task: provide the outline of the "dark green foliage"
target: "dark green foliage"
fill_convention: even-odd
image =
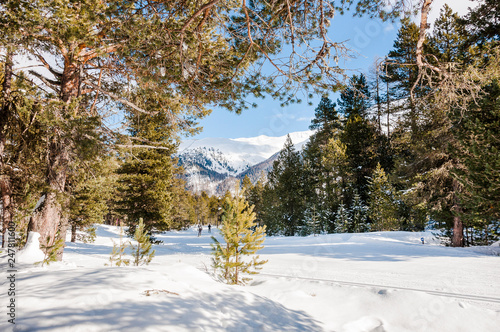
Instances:
[[[362,118],[366,118],[366,112],[370,106],[370,93],[367,81],[365,75],[361,74],[360,76],[354,75],[351,78],[348,85],[341,93],[340,98],[337,102],[339,106],[339,109],[346,119],[356,116],[358,116]]]
[[[482,46],[492,42],[500,42],[500,3],[495,0],[483,0],[466,15],[464,19],[460,20],[460,23],[464,25],[469,34],[468,44],[478,44]]]
[[[137,220],[143,219],[147,231],[151,234],[167,230],[180,223],[187,217],[185,213],[177,216],[178,221],[174,223],[176,216],[174,201],[179,201],[181,194],[179,186],[180,182],[176,179],[177,167],[172,155],[176,152],[175,129],[170,122],[169,114],[158,112],[154,115],[134,115],[129,112],[129,129],[131,137],[135,140],[146,142],[153,146],[146,148],[135,148],[131,150],[123,150],[125,159],[117,171],[119,175],[118,180],[119,197],[117,202],[118,212],[127,217],[129,226],[129,235],[134,234]],[[164,106],[144,95],[139,95],[138,100],[144,99],[145,106],[148,110],[153,111]]]
[[[352,230],[352,220],[351,216],[344,203],[340,203],[340,204],[336,212],[335,221],[335,232],[338,233],[346,233]]]
[[[457,133],[463,147],[463,150],[455,150],[455,153],[460,154],[464,167],[454,172],[465,189],[461,195],[464,206],[475,215],[490,221],[500,219],[500,207],[499,203],[500,191],[500,136],[499,132],[500,124],[500,77],[484,87],[484,94],[478,103],[471,105],[470,110],[461,120],[465,130]]]
[[[367,200],[368,196],[368,180],[376,166],[379,159],[378,150],[378,137],[376,126],[369,121],[362,118],[358,115],[354,115],[349,118],[341,135],[340,139],[345,145],[350,176],[349,181],[351,185],[351,190],[348,197],[349,203],[354,194],[353,190],[355,189],[363,200]]]
[[[296,151],[290,138],[288,137],[283,148],[280,153],[278,159],[274,162],[272,171],[268,174],[268,178],[266,200],[270,206],[264,222],[268,226],[269,232],[274,232],[275,229],[279,229],[284,235],[289,236],[295,235],[304,222],[303,218],[304,208],[303,183],[302,165],[300,154]]]
[[[368,206],[366,206],[357,193],[355,193],[353,199],[351,206],[350,212],[352,221],[352,229],[349,230],[349,232],[357,233],[368,232],[371,228],[368,222]]]

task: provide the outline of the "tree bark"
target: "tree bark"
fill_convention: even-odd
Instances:
[[[451,244],[454,247],[464,247],[464,226],[463,222],[461,218],[461,212],[462,212],[459,200],[457,195],[460,189],[460,185],[457,180],[453,180],[453,189],[454,191],[453,196],[454,204],[452,208],[453,215],[453,232]]]
[[[464,245],[463,227],[463,223],[460,217],[461,216],[455,215],[453,218],[453,232],[452,241],[451,245],[454,247],[463,247]]]
[[[11,115],[10,97],[13,71],[13,51],[8,47],[6,53],[6,58],[4,70],[4,78],[2,86],[2,103],[0,106],[0,188],[2,204],[2,247],[5,247],[8,224],[12,222],[11,205],[11,181],[5,164],[4,153],[5,146],[7,135],[7,129]]]
[[[47,160],[48,164],[47,179],[47,183],[49,187],[49,191],[43,204],[32,216],[28,230],[40,233],[40,243],[45,246],[51,246],[61,238],[65,243],[66,232],[68,228],[68,220],[62,209],[67,207],[68,198],[66,196],[66,183],[70,161],[70,150],[72,145],[70,139],[63,139],[60,127],[55,129],[48,148],[48,155]],[[81,83],[79,65],[77,61],[72,61],[70,57],[65,57],[65,66],[61,80],[60,99],[67,104],[62,107],[56,117],[61,118],[64,113],[68,111],[67,105],[75,98],[79,96]],[[57,253],[57,259],[61,261],[64,248],[64,245]]]
[[[11,208],[11,194],[10,179],[6,176],[2,175],[0,179],[0,183],[2,203],[2,247],[5,248],[6,242],[6,235],[9,225],[12,221]]]
[[[77,229],[76,224],[72,224],[74,225],[71,225],[71,242],[76,242],[76,237]]]

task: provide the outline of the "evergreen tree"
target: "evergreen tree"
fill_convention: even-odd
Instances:
[[[366,232],[370,230],[370,226],[368,223],[367,216],[368,207],[364,204],[359,195],[359,194],[355,193],[354,195],[352,204],[350,209],[350,213],[352,220],[352,229],[349,229],[349,232],[359,233]]]
[[[336,130],[340,129],[341,127],[340,119],[336,109],[336,104],[331,101],[328,97],[322,96],[321,100],[315,110],[315,117],[311,121],[311,125],[308,127],[312,130],[317,130],[314,137],[318,140],[320,145],[325,145],[330,137],[334,134]]]
[[[391,231],[399,229],[399,222],[397,218],[397,205],[393,188],[380,164],[378,164],[369,183],[369,211],[368,209],[369,216],[372,221],[372,229],[376,231]]]
[[[465,44],[468,35],[464,27],[458,14],[451,9],[446,3],[441,10],[440,15],[434,24],[434,27],[432,35],[429,39],[429,46],[435,49],[433,52],[441,63],[456,63],[463,60],[468,56]]]
[[[115,173],[117,161],[114,159],[103,157],[105,158],[99,158],[92,163],[87,163],[87,168],[81,169],[73,176],[68,180],[72,195],[69,202],[70,208],[69,223],[71,226],[71,242],[75,242],[77,238],[77,230],[96,232],[92,225],[103,223],[105,217],[109,210],[108,206],[116,187],[115,183],[116,179]],[[89,234],[80,238],[82,240],[93,237]]]
[[[123,241],[123,228],[121,222],[120,224],[120,233],[119,242],[117,245],[113,240],[113,247],[111,255],[109,260],[112,267],[114,265],[119,266],[123,265],[127,266],[131,263],[129,259],[122,258],[125,256],[125,249],[130,245],[130,241]]]
[[[325,168],[326,173],[324,185],[324,197],[321,201],[319,216],[324,229],[330,232],[335,232],[335,228],[333,223],[339,204],[347,200],[352,187],[351,180],[351,172],[347,152],[347,146],[337,137],[331,138],[325,148],[324,154],[321,161]]]
[[[140,141],[147,142],[153,146],[146,148],[137,148],[133,150],[123,150],[125,159],[117,171],[119,175],[118,181],[119,189],[118,212],[128,217],[129,235],[134,234],[137,220],[142,218],[149,234],[166,230],[172,227],[176,208],[173,203],[175,199],[174,195],[179,194],[175,176],[178,171],[173,155],[176,151],[176,130],[175,125],[171,124],[170,117],[167,113],[158,111],[169,107],[151,98],[145,90],[135,97],[136,102],[155,114],[151,115],[136,115],[132,113],[128,113],[130,138]]]
[[[500,140],[498,130],[500,126],[500,75],[498,71],[499,66],[500,40],[500,33],[498,29],[500,16],[500,6],[497,1],[485,0],[471,10],[467,16],[459,21],[468,32],[468,40],[464,43],[474,49],[468,62],[469,66],[462,71],[463,77],[474,77],[474,84],[481,86],[481,92],[475,100],[469,100],[467,106],[467,113],[457,108],[452,116],[456,122],[463,126],[455,126],[454,135],[460,142],[460,146],[452,150],[454,156],[462,159],[463,167],[453,171],[454,175],[465,189],[459,196],[466,209],[472,216],[469,220],[482,220],[482,228],[487,227],[493,221],[500,220],[500,208],[498,202],[500,198]]]
[[[392,111],[393,113],[398,110],[406,110],[403,114],[404,126],[410,128],[410,134],[415,134],[417,130],[419,111],[410,98],[410,92],[416,81],[418,76],[418,70],[416,65],[416,56],[415,52],[417,45],[419,34],[419,27],[406,16],[401,22],[402,24],[398,32],[398,34],[393,46],[393,50],[390,51],[386,60],[387,73],[384,78],[388,83],[392,84],[392,93],[393,98],[398,100],[398,109]],[[423,96],[423,92],[418,87],[415,92],[419,96]],[[423,48],[428,49],[427,42]]]
[[[317,205],[313,205],[311,209],[308,209],[305,213],[306,224],[308,232],[306,235],[308,235],[312,233],[314,236],[321,234],[323,231],[324,226],[320,216],[317,211],[316,206]]]
[[[468,32],[468,44],[488,47],[489,43],[498,43],[500,40],[500,4],[495,0],[481,0],[479,4],[468,13],[465,18],[459,20]]]
[[[348,119],[353,116],[358,116],[362,118],[366,118],[367,114],[366,113],[370,105],[370,93],[368,84],[365,75],[361,74],[360,76],[354,75],[351,78],[348,85],[341,93],[340,98],[337,102],[340,110],[346,119]]]
[[[264,200],[264,195],[266,178],[263,172],[261,176],[253,186],[249,190],[247,197],[248,202],[250,206],[254,205],[254,212],[256,213],[256,217],[255,222],[259,225],[263,224],[264,205],[268,204]]]
[[[309,140],[302,152],[303,166],[303,194],[305,198],[305,210],[307,214],[316,213],[318,225],[321,230],[328,230],[328,226],[335,211],[334,209],[338,204],[339,198],[335,196],[335,191],[338,191],[337,178],[331,176],[332,169],[332,165],[323,161],[329,157],[328,145],[330,140],[338,136],[342,126],[339,116],[335,108],[337,106],[326,97],[322,97],[321,101],[315,111],[315,117],[311,122],[310,128],[316,130]]]
[[[229,284],[244,284],[251,279],[243,276],[245,274],[256,274],[257,272],[266,261],[259,260],[259,256],[255,256],[250,260],[246,259],[246,256],[253,255],[259,250],[263,248],[263,244],[265,237],[266,226],[257,226],[254,221],[256,216],[253,210],[253,206],[248,206],[248,204],[241,194],[237,194],[233,199],[226,199],[225,213],[226,217],[220,229],[220,233],[226,243],[222,243],[212,236],[214,243],[212,246],[213,254],[213,267],[220,273],[220,277]]]
[[[335,221],[335,232],[338,233],[345,233],[350,232],[348,231],[352,229],[352,219],[344,203],[340,203],[340,204],[336,212]]]
[[[270,229],[274,229],[276,225],[280,232],[287,236],[293,236],[303,224],[303,218],[304,208],[302,164],[300,154],[296,152],[290,137],[288,136],[284,145],[277,159],[273,164],[273,168],[268,175],[269,180],[267,184],[268,190],[268,194],[274,195],[275,199],[271,199],[267,204],[274,203],[271,207],[272,213],[266,214],[266,218],[264,222]]]
[[[133,265],[137,266],[142,265],[148,265],[153,258],[155,254],[155,250],[151,250],[152,248],[152,244],[150,238],[143,222],[142,218],[140,218],[137,226],[135,230],[133,239],[138,243],[136,244],[131,243],[132,254],[134,258]]]
[[[348,193],[347,202],[349,206],[354,194],[355,189],[363,200],[367,200],[368,194],[367,192],[368,178],[372,173],[375,168],[380,157],[378,154],[379,148],[378,143],[379,143],[376,126],[366,120],[355,114],[349,118],[343,131],[340,136],[341,141],[346,147],[346,154],[350,176],[349,180],[352,190]]]
[[[156,115],[130,99],[135,90],[149,89],[147,94],[169,107],[156,109],[160,113],[170,116],[170,123],[177,124],[178,130],[193,133],[197,131],[196,120],[208,114],[207,105],[217,105],[238,113],[248,107],[245,99],[249,94],[260,98],[266,93],[286,104],[299,99],[288,93],[299,87],[313,87],[321,93],[337,86],[343,71],[336,65],[329,65],[330,50],[334,44],[323,35],[336,7],[322,1],[301,0],[293,5],[301,10],[293,10],[279,2],[255,1],[237,3],[229,1],[193,2],[183,0],[167,1],[126,1],[62,0],[58,1],[36,0],[28,1],[4,0],[0,12],[1,44],[7,48],[9,55],[14,46],[38,61],[46,70],[42,73],[30,70],[36,80],[30,80],[30,89],[39,91],[37,119],[50,128],[45,137],[43,171],[47,190],[29,193],[45,198],[38,212],[32,216],[31,229],[40,233],[42,242],[49,238],[54,242],[56,233],[66,234],[67,220],[65,214],[71,194],[66,188],[74,165],[79,163],[79,148],[88,138],[100,144],[151,147],[151,142],[123,138],[120,125],[108,127],[105,120],[126,108],[133,109],[134,114]],[[320,50],[311,52],[309,59],[293,54],[287,64],[277,71],[267,72],[254,71],[259,60],[270,61],[280,68],[282,45],[293,43],[305,49],[315,50],[319,30],[325,39]],[[381,4],[371,6],[360,0],[355,13],[379,14],[383,18],[396,17],[402,8],[396,4],[389,11]],[[0,145],[6,141],[3,113],[0,117]],[[2,185],[2,197],[8,197],[10,186]],[[275,84],[282,77],[285,84]],[[317,15],[319,9],[324,15]],[[328,82],[321,79],[328,76]]]

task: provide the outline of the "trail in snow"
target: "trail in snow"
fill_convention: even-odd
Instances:
[[[354,282],[336,280],[322,279],[307,277],[294,276],[264,273],[260,273],[259,276],[266,276],[276,278],[297,279],[310,281],[317,282],[324,282],[333,284],[353,286],[386,289],[393,289],[410,291],[421,292],[433,295],[448,297],[452,298],[486,302],[496,303],[500,303],[500,298],[482,296],[478,296],[469,294],[460,294],[448,292],[442,292],[423,289],[419,289],[413,288],[384,285],[373,284]]]

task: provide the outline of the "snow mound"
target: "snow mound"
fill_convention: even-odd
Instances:
[[[385,332],[385,329],[383,328],[383,324],[379,319],[372,317],[366,316],[358,320],[345,324],[342,328],[342,332]]]
[[[40,248],[39,237],[40,239],[40,234],[36,232],[29,232],[27,242],[25,248],[19,251],[16,257],[18,262],[28,264],[33,264],[44,260],[45,256],[43,252]]]

